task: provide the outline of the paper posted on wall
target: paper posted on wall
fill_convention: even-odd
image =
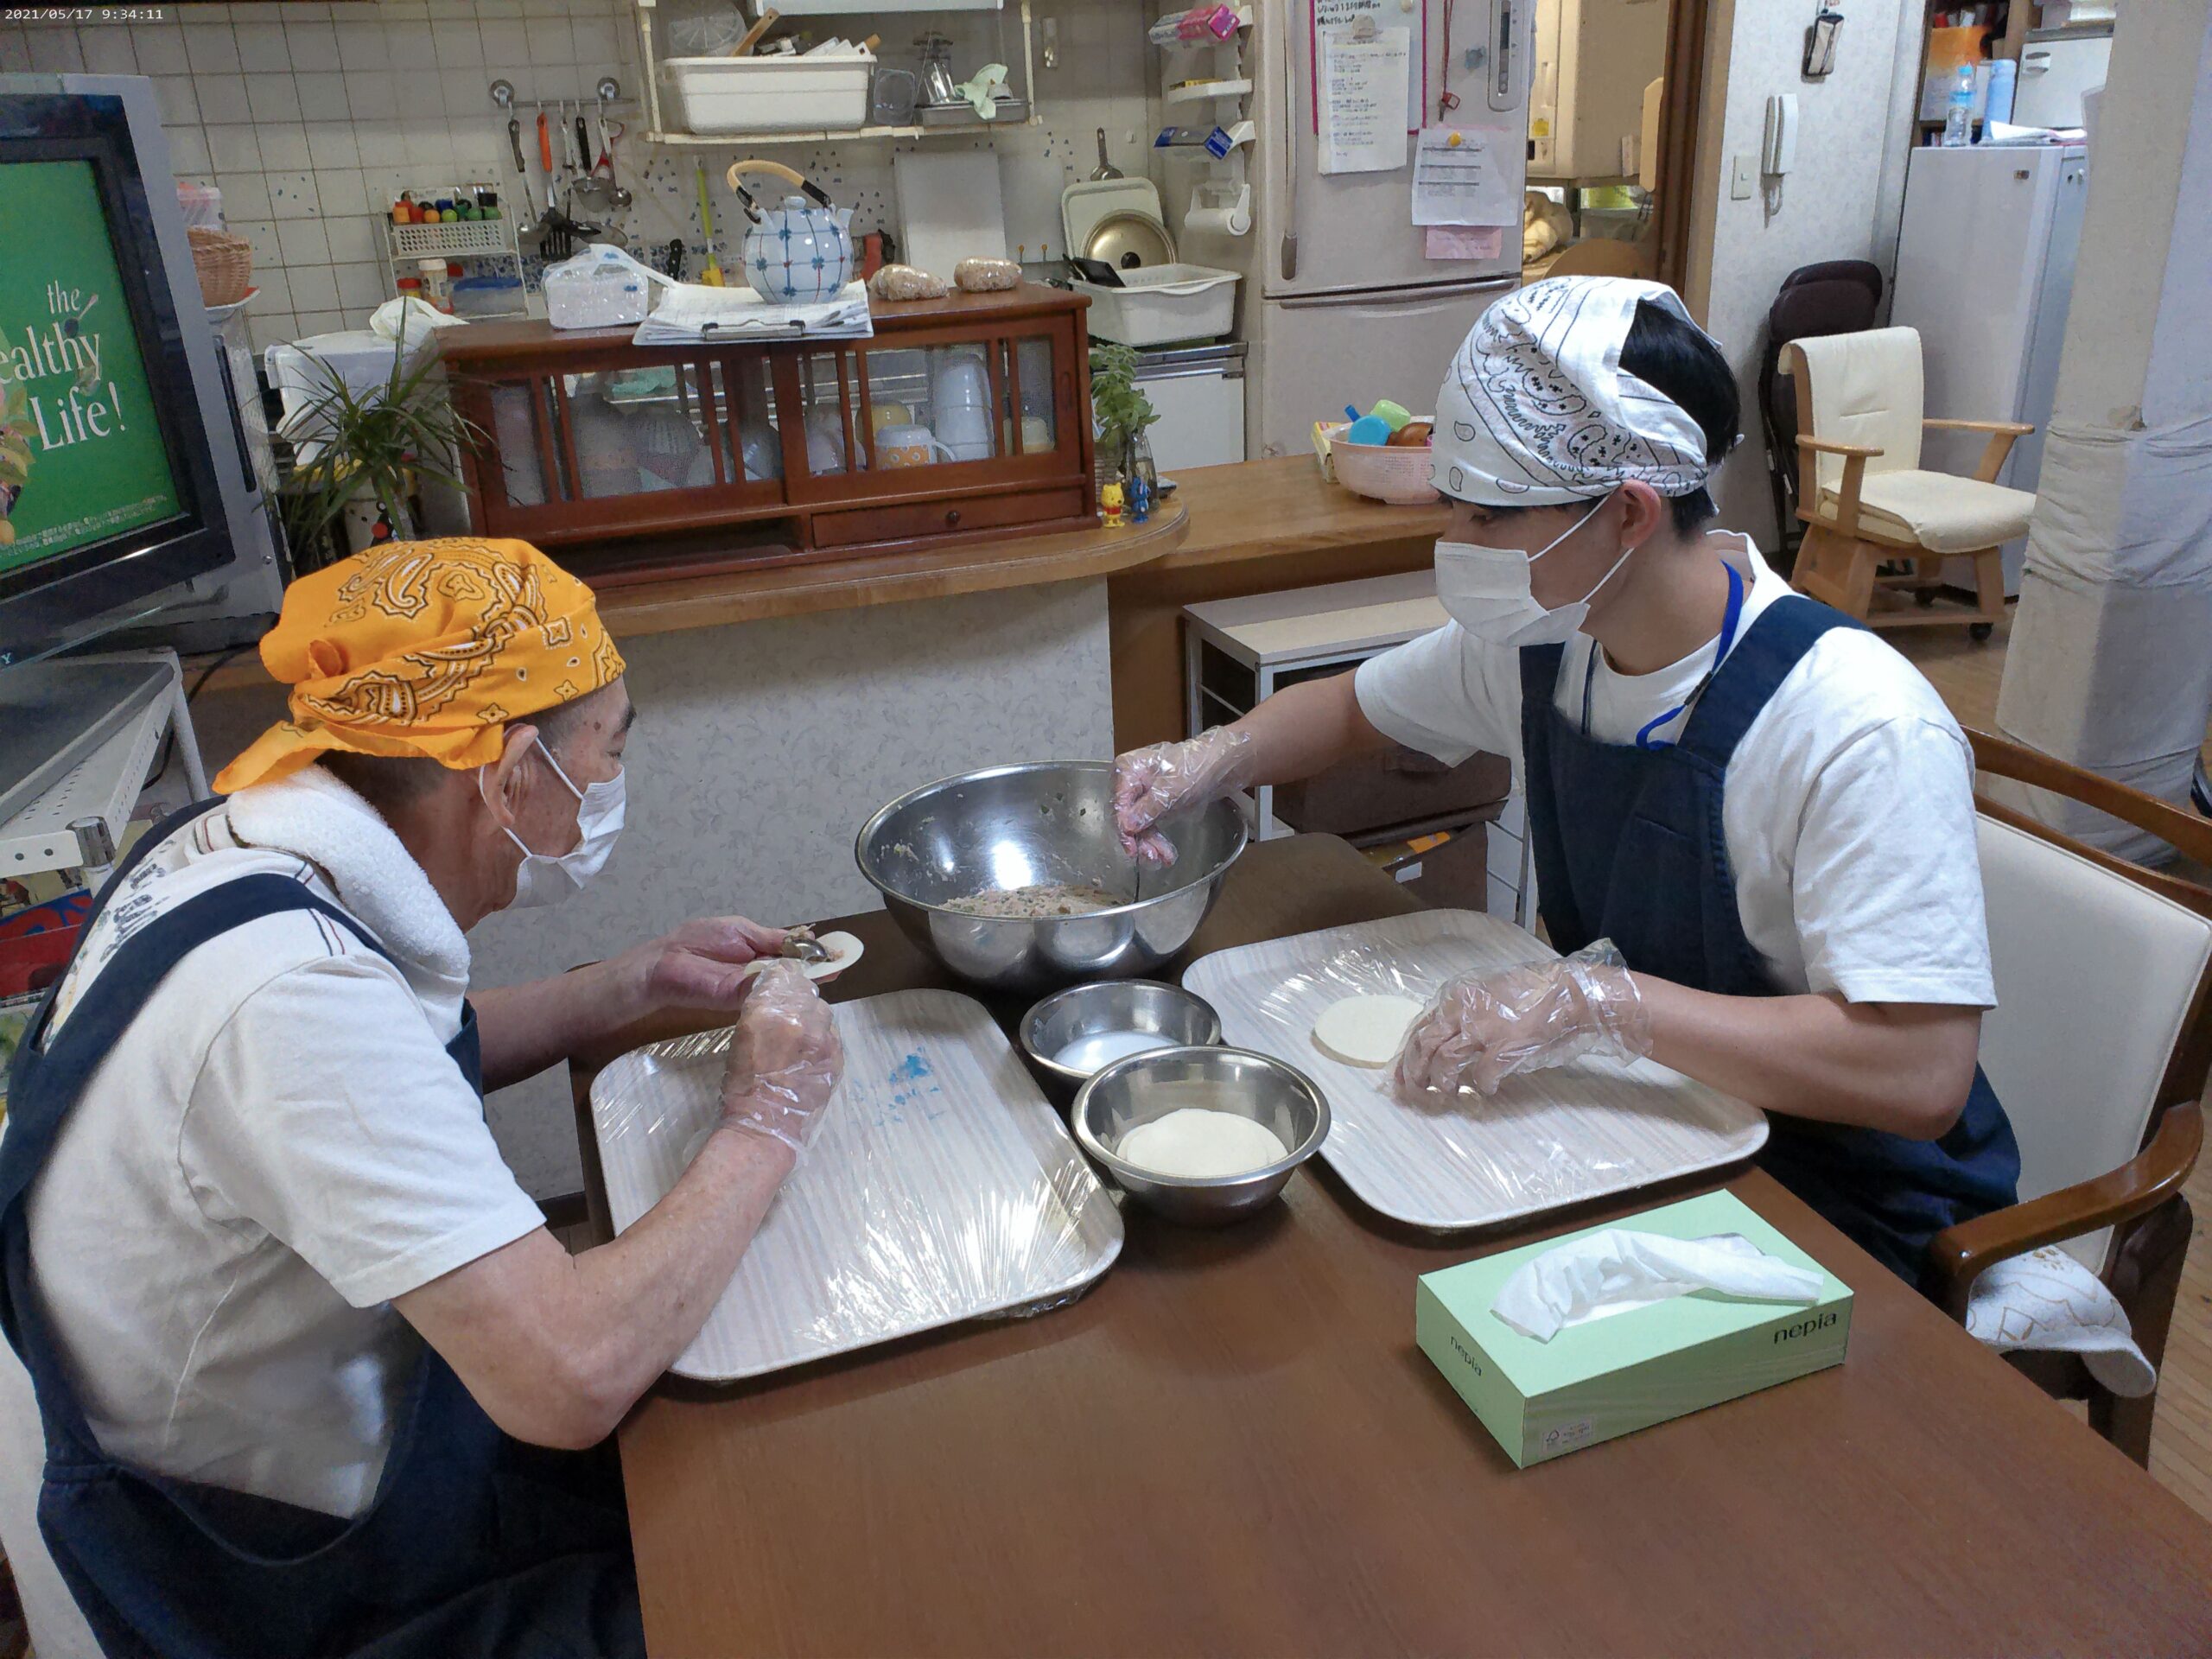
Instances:
[[[1351,29],[1328,32],[1322,40],[1319,169],[1323,175],[1393,170],[1405,166],[1408,115],[1409,33],[1404,29],[1375,29],[1371,38],[1354,38]]]

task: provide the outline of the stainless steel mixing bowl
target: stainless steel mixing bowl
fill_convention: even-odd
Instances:
[[[1255,1211],[1277,1197],[1298,1166],[1319,1149],[1329,1132],[1331,1115],[1324,1095],[1301,1071],[1271,1057],[1238,1048],[1190,1046],[1135,1055],[1100,1070],[1077,1092],[1071,1122],[1078,1143],[1132,1198],[1175,1221],[1198,1225],[1227,1224]],[[1162,1176],[1122,1160],[1116,1150],[1129,1130],[1185,1106],[1232,1112],[1266,1125],[1291,1150],[1287,1157],[1248,1173],[1229,1177],[1195,1179]]]
[[[1167,870],[1140,869],[1122,849],[1114,824],[1110,762],[1043,762],[982,770],[926,785],[890,803],[863,824],[856,840],[855,860],[904,931],[961,976],[988,989],[1035,994],[1082,980],[1133,976],[1156,968],[1186,946],[1217,898],[1221,880],[1249,838],[1243,811],[1235,800],[1218,801],[1162,825],[1179,857]],[[980,917],[946,909],[945,902],[984,893],[1052,884],[1092,885],[1129,901],[1090,914],[1030,919]]]
[[[1213,1046],[1223,1040],[1218,1014],[1209,1002],[1180,987],[1149,980],[1122,980],[1079,984],[1049,996],[1030,1007],[1019,1029],[1019,1042],[1044,1081],[1047,1094],[1064,1106],[1101,1065],[1084,1071],[1061,1063],[1057,1057],[1078,1039],[1106,1033],[1135,1033],[1154,1038],[1159,1046]]]

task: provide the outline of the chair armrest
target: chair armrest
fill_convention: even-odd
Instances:
[[[2033,433],[2035,427],[2018,423],[1931,417],[1923,419],[1923,429],[1986,432],[1990,435],[1973,477],[1978,481],[1994,484],[2017,438]]]
[[[1923,421],[1923,429],[1967,430],[2006,434],[2016,437],[2028,435],[2037,429],[2031,424],[1999,421],[1928,417]]]
[[[2168,1107],[2151,1142],[2129,1162],[2100,1177],[1955,1225],[1939,1233],[1929,1245],[1929,1266],[1940,1285],[1940,1303],[1953,1317],[1963,1321],[1974,1281],[1984,1270],[2006,1259],[2143,1216],[2180,1192],[2202,1149],[2202,1109],[2196,1102],[2181,1102]]]
[[[1977,770],[2077,800],[2164,840],[2189,859],[2212,865],[2212,823],[2164,799],[2077,767],[2043,752],[1981,729],[1967,729]],[[2159,872],[2111,859],[2089,848],[2086,855],[2141,883],[2167,893],[2169,881],[2192,899],[2199,891]],[[1999,804],[1977,798],[1979,808],[2078,852],[2086,850],[2051,834],[2048,828]]]
[[[1843,472],[1838,486],[1834,529],[1845,537],[1857,538],[1864,474],[1867,461],[1885,453],[1878,447],[1847,443],[1801,434],[1797,440],[1805,478],[1798,516],[1808,524],[1819,522],[1820,492],[1812,454],[1834,454],[1843,458]]]

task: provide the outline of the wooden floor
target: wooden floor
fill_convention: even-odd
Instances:
[[[2152,1438],[2152,1473],[2209,1520],[2212,1520],[2212,1160],[2200,1161],[2185,1190],[2196,1219],[2160,1382]],[[1964,629],[1895,630],[1885,636],[1918,664],[1963,724],[1993,731],[2009,622],[1985,645],[1973,645]],[[2212,734],[2208,734],[2207,759],[2212,762]]]

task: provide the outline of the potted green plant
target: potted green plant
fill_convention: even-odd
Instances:
[[[461,445],[480,436],[475,426],[453,408],[434,351],[419,353],[410,367],[409,354],[395,348],[391,374],[382,387],[359,396],[336,371],[317,363],[326,383],[292,423],[302,435],[311,435],[312,456],[295,467],[284,491],[285,524],[297,568],[304,572],[327,563],[334,531],[342,524],[346,550],[354,552],[381,541],[416,539],[414,495],[424,478],[464,489],[451,469]]]
[[[1156,487],[1156,475],[1145,430],[1159,418],[1148,399],[1135,383],[1140,353],[1126,345],[1095,343],[1090,353],[1092,403],[1096,437],[1096,479],[1101,488],[1111,482],[1126,482],[1141,474]]]

